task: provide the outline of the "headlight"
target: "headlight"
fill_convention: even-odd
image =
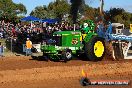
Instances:
[[[56,35],[52,35],[55,36],[62,36],[58,34]]]

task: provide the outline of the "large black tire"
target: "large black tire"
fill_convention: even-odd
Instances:
[[[103,38],[97,36],[93,36],[89,41],[85,43],[85,53],[87,57],[90,61],[101,61],[103,58],[105,54],[105,43]],[[98,43],[98,41],[102,43],[104,48],[103,51],[102,55],[100,56],[96,56],[94,52],[94,46],[97,41]]]
[[[70,61],[72,58],[72,51],[70,49],[66,49],[68,50],[63,51],[62,56],[63,61],[64,59],[64,62]]]
[[[47,62],[49,59],[48,55],[44,53],[44,50],[43,53],[43,57]]]
[[[122,48],[122,44],[120,43],[114,43],[113,46],[113,53],[114,51],[113,55],[114,53],[114,58],[115,60],[119,60],[124,59],[123,51]]]
[[[31,56],[33,60],[34,58],[34,60],[38,58],[37,56]]]

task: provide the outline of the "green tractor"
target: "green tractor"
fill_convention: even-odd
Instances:
[[[73,55],[78,55],[84,53],[89,60],[94,61],[98,61],[102,60],[105,52],[105,46],[104,39],[100,37],[95,33],[94,28],[95,30],[95,25],[93,21],[89,20],[85,20],[80,30],[72,31],[58,31],[53,33],[53,35],[52,39],[46,41],[45,40],[41,46],[41,51],[43,52],[43,56],[45,56],[49,58],[54,60],[55,59],[62,60],[66,61],[71,60]]]

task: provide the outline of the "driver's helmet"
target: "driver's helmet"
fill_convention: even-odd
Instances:
[[[84,28],[88,27],[88,23],[84,23],[83,26],[84,24]]]

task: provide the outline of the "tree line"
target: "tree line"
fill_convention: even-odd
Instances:
[[[17,4],[15,3],[11,0],[0,0],[0,19],[3,20],[8,21],[12,21],[16,22],[19,20],[17,20],[20,16],[21,15],[28,13],[27,12],[26,7],[21,3]]]
[[[63,20],[72,21],[72,16],[70,10],[71,12],[71,2],[70,4],[68,0],[57,0],[53,2],[51,2],[46,6],[47,5],[39,6],[35,7],[33,11],[29,14],[31,15],[42,19],[51,18],[59,18]],[[24,16],[27,12],[27,10],[25,6],[21,3],[17,4],[15,3],[11,0],[0,0],[0,17],[1,21],[3,19],[9,21],[18,22],[20,18],[24,17]],[[126,27],[129,27],[129,23],[130,25],[132,22],[132,13],[127,12],[122,8],[112,8],[109,10],[104,12],[104,18],[112,22],[117,22],[125,24]],[[96,16],[97,17],[100,15],[99,10],[99,8],[94,8],[90,7],[87,3],[86,5],[84,0],[81,1],[83,1],[80,7],[79,7],[77,19],[79,21],[86,19],[96,20]]]
[[[69,4],[67,0],[56,0],[56,2],[52,2],[48,4],[50,5],[46,6],[45,5],[43,6],[37,6],[30,14],[30,15],[38,17],[42,19],[49,18],[60,18],[62,19],[64,15],[69,14],[70,14],[71,5]],[[109,21],[117,23],[117,22],[125,24],[125,27],[129,27],[129,26],[132,22],[132,13],[128,12],[127,12],[122,8],[112,8],[109,10],[104,12],[104,18],[108,21],[109,19]],[[99,10],[99,8],[93,8],[86,4],[85,4],[84,0],[83,1],[83,2],[79,9],[78,14],[79,12],[78,17],[79,18],[81,18],[83,16],[85,17],[82,19],[87,19],[96,20],[96,16],[97,17],[100,15]],[[70,20],[71,20],[71,17],[73,17],[69,15],[67,19]]]

